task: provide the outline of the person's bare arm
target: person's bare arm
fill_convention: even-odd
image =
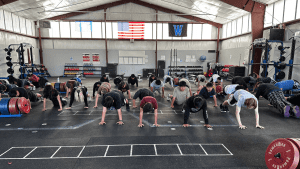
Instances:
[[[213,95],[214,103],[215,103],[214,107],[215,107],[219,106],[217,104],[217,100],[216,95]]]
[[[46,111],[46,98],[44,98],[43,101],[43,105],[44,107],[42,111]]]
[[[96,96],[94,109],[95,108],[99,107],[98,106],[97,107],[99,95],[97,92]]]
[[[122,121],[122,115],[121,108],[117,110],[119,118],[119,121],[116,123],[119,125],[123,125],[124,123]]]
[[[138,127],[142,127],[145,125],[142,123],[143,115],[143,110],[144,109],[140,108],[140,114],[139,119],[139,123]]]
[[[132,99],[131,96],[130,90],[128,90],[128,96],[129,98],[127,99]]]
[[[173,97],[172,100],[171,104],[171,108],[174,108],[174,104],[176,97]]]
[[[158,110],[156,108],[154,111],[155,121],[154,126],[156,127],[160,126],[157,124],[158,113]]]
[[[135,105],[136,100],[134,99],[132,100],[133,106],[133,108],[137,108],[136,103]]]
[[[151,89],[151,92],[153,92],[153,87],[149,88]]]
[[[259,125],[259,119],[258,106],[257,106],[255,110],[256,126],[256,128],[264,129],[264,127]]]
[[[99,125],[103,125],[106,124],[105,119],[105,117],[107,109],[106,107],[103,107],[102,116],[101,123],[100,121]]]
[[[237,106],[236,107],[236,118],[238,122],[240,130],[241,129],[246,129],[247,127],[243,125],[242,124],[240,117],[240,112],[241,108]]]
[[[58,111],[62,111],[62,105],[59,94],[57,97],[57,99],[59,103],[60,109],[58,109]]]

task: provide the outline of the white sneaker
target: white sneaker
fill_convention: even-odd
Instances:
[[[172,100],[170,98],[170,94],[168,94],[167,98],[167,102],[168,101]]]

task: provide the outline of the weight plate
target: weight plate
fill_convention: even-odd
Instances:
[[[26,98],[22,97],[18,98],[18,107],[20,111],[21,112],[27,114],[30,112],[30,103]]]
[[[18,104],[17,105],[18,98],[16,97],[12,98],[11,98],[9,102],[9,112],[12,114],[18,114],[19,113]]]
[[[54,88],[58,91],[60,91],[60,83],[55,83],[54,86]]]
[[[299,151],[295,144],[290,141],[286,139],[281,138],[273,141],[268,147],[265,154],[265,161],[269,169],[271,168],[278,169],[276,168],[292,169],[296,169],[297,165],[298,167],[299,159]]]
[[[298,138],[285,138],[288,140],[294,143],[300,152],[300,139]],[[299,167],[300,167],[300,166],[299,165]]]

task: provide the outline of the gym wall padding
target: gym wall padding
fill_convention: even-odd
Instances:
[[[38,47],[38,40],[31,38],[5,32],[0,31],[0,40],[1,38],[0,45],[0,60],[1,60],[0,64],[1,68],[0,73],[0,77],[8,77],[6,61],[5,56],[6,58],[6,52],[3,50],[6,48],[11,44],[18,44],[23,43],[23,42],[32,44],[34,47],[33,49],[34,63],[40,63],[39,51]],[[19,66],[12,65],[16,67],[14,67],[14,72],[15,72],[14,76],[17,77],[20,75],[19,68]],[[17,54],[14,50],[14,52],[12,52],[12,62],[17,62],[18,58],[17,59]],[[25,48],[24,55],[26,59],[27,57],[27,48]]]
[[[222,41],[220,44],[220,48],[219,61],[221,63],[224,65],[239,65],[239,61],[240,62],[240,66],[243,66],[243,63],[245,59],[247,64],[249,57],[249,49],[252,42],[252,35],[250,34],[248,35],[246,35],[230,39]],[[248,66],[244,66],[246,67],[246,75],[248,71]],[[231,58],[230,56],[231,54]]]

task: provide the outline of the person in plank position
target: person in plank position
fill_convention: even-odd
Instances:
[[[133,98],[133,108],[137,108],[136,104],[136,100],[138,97],[141,101],[144,97],[149,96],[155,97],[154,96],[154,95],[149,89],[143,88],[141,89],[139,89],[135,94]]]
[[[234,93],[234,94],[229,97],[229,99],[223,102],[222,106],[228,106],[228,105],[232,106],[236,105],[236,116],[239,126],[240,129],[246,129],[247,127],[243,125],[242,124],[240,117],[240,112],[242,107],[246,107],[248,109],[253,109],[255,110],[256,124],[256,128],[263,129],[264,129],[264,127],[259,125],[259,118],[258,105],[258,101],[254,95],[247,91],[242,89],[238,90]]]
[[[151,96],[147,96],[143,98],[140,104],[140,112],[139,123],[138,127],[142,127],[145,125],[142,122],[143,116],[143,112],[149,112],[154,110],[155,121],[153,125],[156,127],[160,126],[157,123],[157,117],[158,111],[157,113],[158,106],[157,102],[155,98]]]

